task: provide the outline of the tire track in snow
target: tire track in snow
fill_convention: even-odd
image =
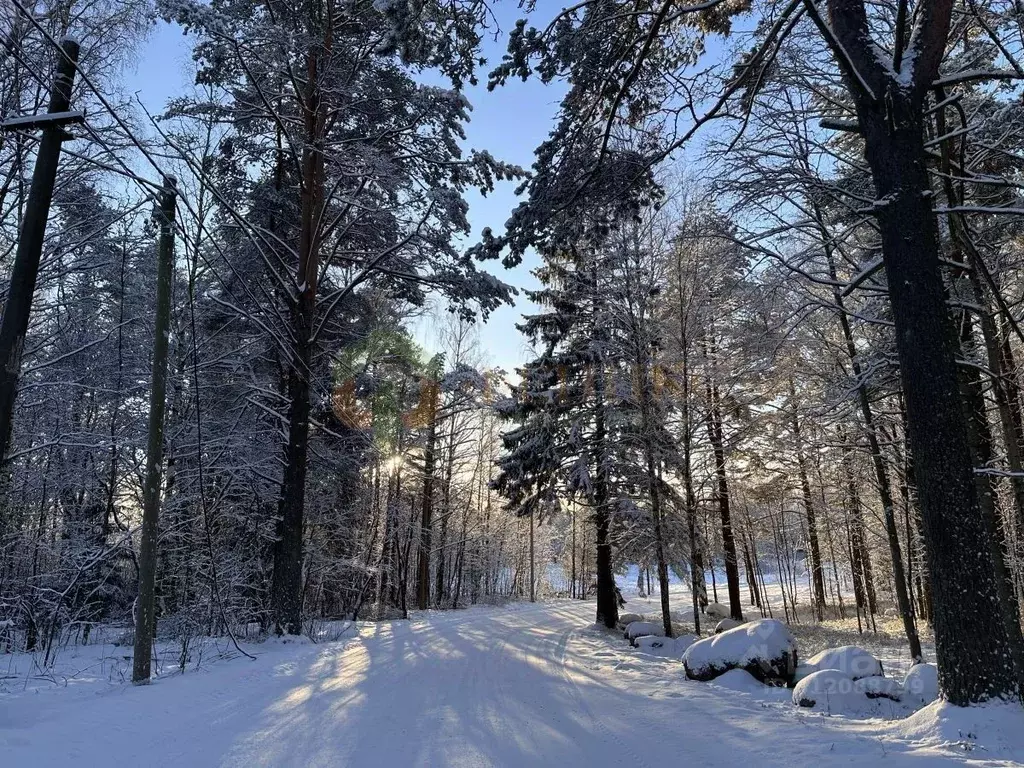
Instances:
[[[558,654],[560,670],[562,675],[572,692],[573,698],[577,701],[579,709],[584,713],[604,736],[606,742],[610,741],[616,745],[634,761],[633,765],[643,768],[653,768],[643,755],[608,727],[600,717],[595,714],[583,695],[581,690],[569,670],[568,661],[568,644],[570,639],[579,632],[579,629],[571,629],[564,632],[558,643]]]

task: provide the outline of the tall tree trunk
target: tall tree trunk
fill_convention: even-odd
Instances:
[[[832,242],[823,224],[823,219],[819,208],[815,205],[814,210],[823,244],[833,288],[833,299],[839,311],[838,316],[843,333],[854,379],[857,383],[857,396],[863,427],[867,439],[880,500],[883,508],[883,518],[886,530],[892,564],[897,605],[910,649],[911,658],[917,663],[923,660],[923,654],[908,592],[895,518],[894,502],[889,477],[880,445],[868,390],[863,375],[852,331],[839,288]],[[864,549],[865,582],[872,619],[875,613],[875,594],[869,559]],[[860,543],[865,543],[862,525],[858,532]]]
[[[152,645],[155,633],[155,592],[161,495],[161,476],[164,442],[164,421],[171,312],[171,289],[174,265],[174,229],[176,194],[173,178],[168,177],[160,198],[160,228],[155,317],[155,333],[152,369],[145,482],[143,489],[143,513],[139,559],[139,581],[135,631],[132,682],[136,685],[150,682]]]
[[[876,207],[906,406],[910,449],[913,454],[934,598],[936,646],[941,688],[952,704],[967,705],[995,697],[1019,697],[1006,630],[1000,616],[991,609],[998,601],[995,573],[990,560],[991,538],[980,508],[968,440],[967,418],[959,392],[952,334],[939,262],[939,241],[926,162],[923,117],[925,95],[937,76],[953,11],[951,0],[938,0],[922,7],[911,42],[914,47],[910,83],[905,88],[880,64],[867,32],[867,13],[863,3],[852,0],[828,0],[832,32],[843,49],[841,64],[855,105],[876,192]]]
[[[789,388],[791,403],[791,422],[797,453],[799,475],[808,531],[810,566],[813,588],[812,602],[816,619],[820,622],[824,620],[825,600],[825,592],[819,543],[815,513],[804,451],[797,407],[795,386],[792,378],[789,378]]]
[[[717,498],[720,514],[724,556],[731,618],[738,620],[743,620],[737,552],[731,518],[729,487],[727,477],[722,422],[716,387],[708,380],[706,390],[709,407],[708,426],[709,437],[712,444],[717,486]]]
[[[300,192],[300,222],[299,261],[297,273],[298,295],[291,304],[291,318],[293,346],[287,377],[289,402],[287,443],[284,452],[284,469],[279,501],[278,535],[275,549],[272,590],[275,629],[278,633],[301,634],[304,507],[308,452],[310,404],[310,378],[313,374],[312,337],[320,263],[320,242],[319,227],[323,204],[324,155],[323,144],[325,113],[321,90],[319,66],[321,55],[330,55],[329,24],[323,47],[312,46],[306,57],[306,92],[303,100],[304,138]]]
[[[1018,608],[1013,588],[1013,581],[1005,560],[1004,537],[999,521],[998,502],[992,476],[986,472],[978,472],[975,476],[980,508],[989,536],[990,556],[996,579],[999,612],[1004,624],[1017,679],[1024,686],[1024,638],[1021,631]],[[968,410],[971,446],[976,464],[983,469],[991,466],[994,459],[993,440],[987,417],[981,374],[975,366],[963,365],[960,369],[964,400]],[[970,318],[965,312],[961,318],[961,345],[965,352],[975,346]]]
[[[605,416],[605,385],[603,361],[598,360],[595,378],[595,431],[593,440],[595,448],[595,508],[597,603],[596,622],[613,629],[618,621],[618,604],[612,567],[610,533],[611,509],[607,460],[607,432]]]
[[[420,531],[417,568],[417,607],[422,611],[430,607],[430,592],[433,500],[435,475],[435,454],[436,450],[439,389],[437,382],[427,379],[422,386],[427,387],[426,398],[427,433],[424,450],[423,467],[422,515],[420,523]]]
[[[687,531],[690,561],[691,598],[694,617],[695,633],[700,636],[700,613],[708,604],[704,570],[697,530],[697,504],[693,481],[692,452],[693,429],[691,417],[689,355],[690,340],[687,324],[688,314],[684,299],[683,272],[681,251],[677,251],[676,275],[679,303],[681,372],[682,446],[682,472],[684,483]]]

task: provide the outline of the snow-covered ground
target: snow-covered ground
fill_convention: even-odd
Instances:
[[[721,684],[687,681],[679,661],[654,657],[629,647],[620,635],[593,627],[592,602],[560,601],[419,614],[408,622],[359,623],[334,642],[268,642],[243,647],[257,657],[251,661],[222,644],[223,658],[211,653],[198,670],[164,675],[147,688],[125,685],[115,671],[124,660],[112,646],[88,646],[60,659],[66,671],[87,664],[90,653],[105,658],[68,680],[10,673],[0,698],[0,765],[5,766],[352,766],[656,766],[686,764],[707,766],[930,765],[956,760],[1011,766],[1024,761],[1024,715],[1020,708],[990,707],[974,711],[971,723],[936,706],[908,721],[831,718],[791,705],[788,691],[740,684],[731,677]],[[628,609],[654,612],[654,603],[631,598]]]

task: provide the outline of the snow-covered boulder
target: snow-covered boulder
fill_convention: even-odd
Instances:
[[[846,673],[838,670],[828,669],[815,672],[801,680],[793,689],[792,698],[793,703],[801,707],[811,708],[831,714],[857,715],[872,712],[874,707],[865,692],[856,688],[855,683]]]
[[[637,638],[645,636],[664,636],[664,630],[661,624],[656,624],[652,622],[640,621],[631,622],[626,628],[623,635],[634,645]]]
[[[733,669],[726,672],[713,680],[712,684],[716,686],[739,692],[750,693],[762,693],[766,690],[765,684],[759,681],[748,672],[742,669]]]
[[[715,628],[714,633],[717,634],[733,629],[743,624],[744,622],[730,618],[726,618],[720,621],[719,621]]]
[[[642,614],[634,613],[625,613],[619,615],[618,622],[619,626],[623,629],[631,623],[639,621],[644,621],[644,617]]]
[[[719,603],[710,602],[705,609],[705,615],[709,618],[717,621],[729,617],[731,612],[729,608]]]
[[[794,678],[794,684],[817,671],[820,671],[815,667],[809,664],[805,661],[803,661],[798,663]]]
[[[928,705],[937,699],[939,694],[937,667],[932,664],[920,663],[913,666],[907,674],[903,684],[906,700],[918,704]]]
[[[700,640],[700,638],[693,634],[681,634],[674,639],[674,654],[676,658],[681,658],[688,648]]]
[[[815,655],[806,661],[807,666],[817,671],[824,670],[834,670],[842,672],[854,681],[862,678],[883,675],[882,663],[865,649],[850,645],[827,649]]]
[[[854,682],[847,674],[838,670],[821,670],[806,677],[797,684],[793,691],[793,702],[799,707],[805,707],[834,715],[861,715],[872,710],[871,701],[863,691],[855,689]]]
[[[669,657],[675,657],[675,639],[652,635],[646,635],[636,638],[634,643],[636,648],[640,651],[651,655]]]
[[[773,685],[787,685],[792,682],[797,664],[797,650],[795,638],[784,624],[774,619],[760,619],[697,642],[689,647],[683,657],[687,678],[704,681],[711,680],[732,669],[744,669],[760,681]]]
[[[854,689],[864,693],[869,699],[877,699],[884,698],[896,702],[902,701],[904,693],[903,687],[893,679],[881,676],[872,676],[858,679],[853,682]]]

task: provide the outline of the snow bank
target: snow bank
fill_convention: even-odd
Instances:
[[[705,609],[705,615],[710,618],[715,620],[719,620],[730,617],[730,609],[726,606],[719,603],[710,602]]]
[[[854,681],[862,678],[883,675],[883,670],[881,662],[869,652],[857,646],[847,645],[822,651],[806,661],[806,666],[814,671],[825,670],[836,670],[842,672]]]
[[[796,641],[787,627],[779,621],[772,619],[760,619],[690,645],[683,658],[687,676],[693,679],[705,681],[713,679],[732,669],[744,669],[757,679],[773,685],[788,685],[794,677],[797,663]]]
[[[660,624],[656,624],[652,622],[640,621],[635,621],[627,625],[623,635],[633,644],[637,638],[645,636],[664,636],[664,629]]]
[[[875,711],[872,703],[863,690],[858,690],[853,680],[845,673],[839,670],[827,669],[814,672],[803,679],[793,688],[792,699],[793,703],[801,707],[810,708],[836,715],[858,715],[871,714]]]
[[[903,684],[907,699],[916,703],[926,705],[930,704],[938,698],[939,690],[937,672],[937,667],[932,664],[921,663],[913,666],[907,674]]]
[[[909,717],[894,724],[890,731],[893,736],[909,742],[917,747],[936,747],[955,750],[960,753],[981,749],[988,757],[996,756],[1007,758],[1013,763],[1024,764],[1024,708],[1015,703],[995,702],[969,707],[957,707],[945,701],[934,701]]]

